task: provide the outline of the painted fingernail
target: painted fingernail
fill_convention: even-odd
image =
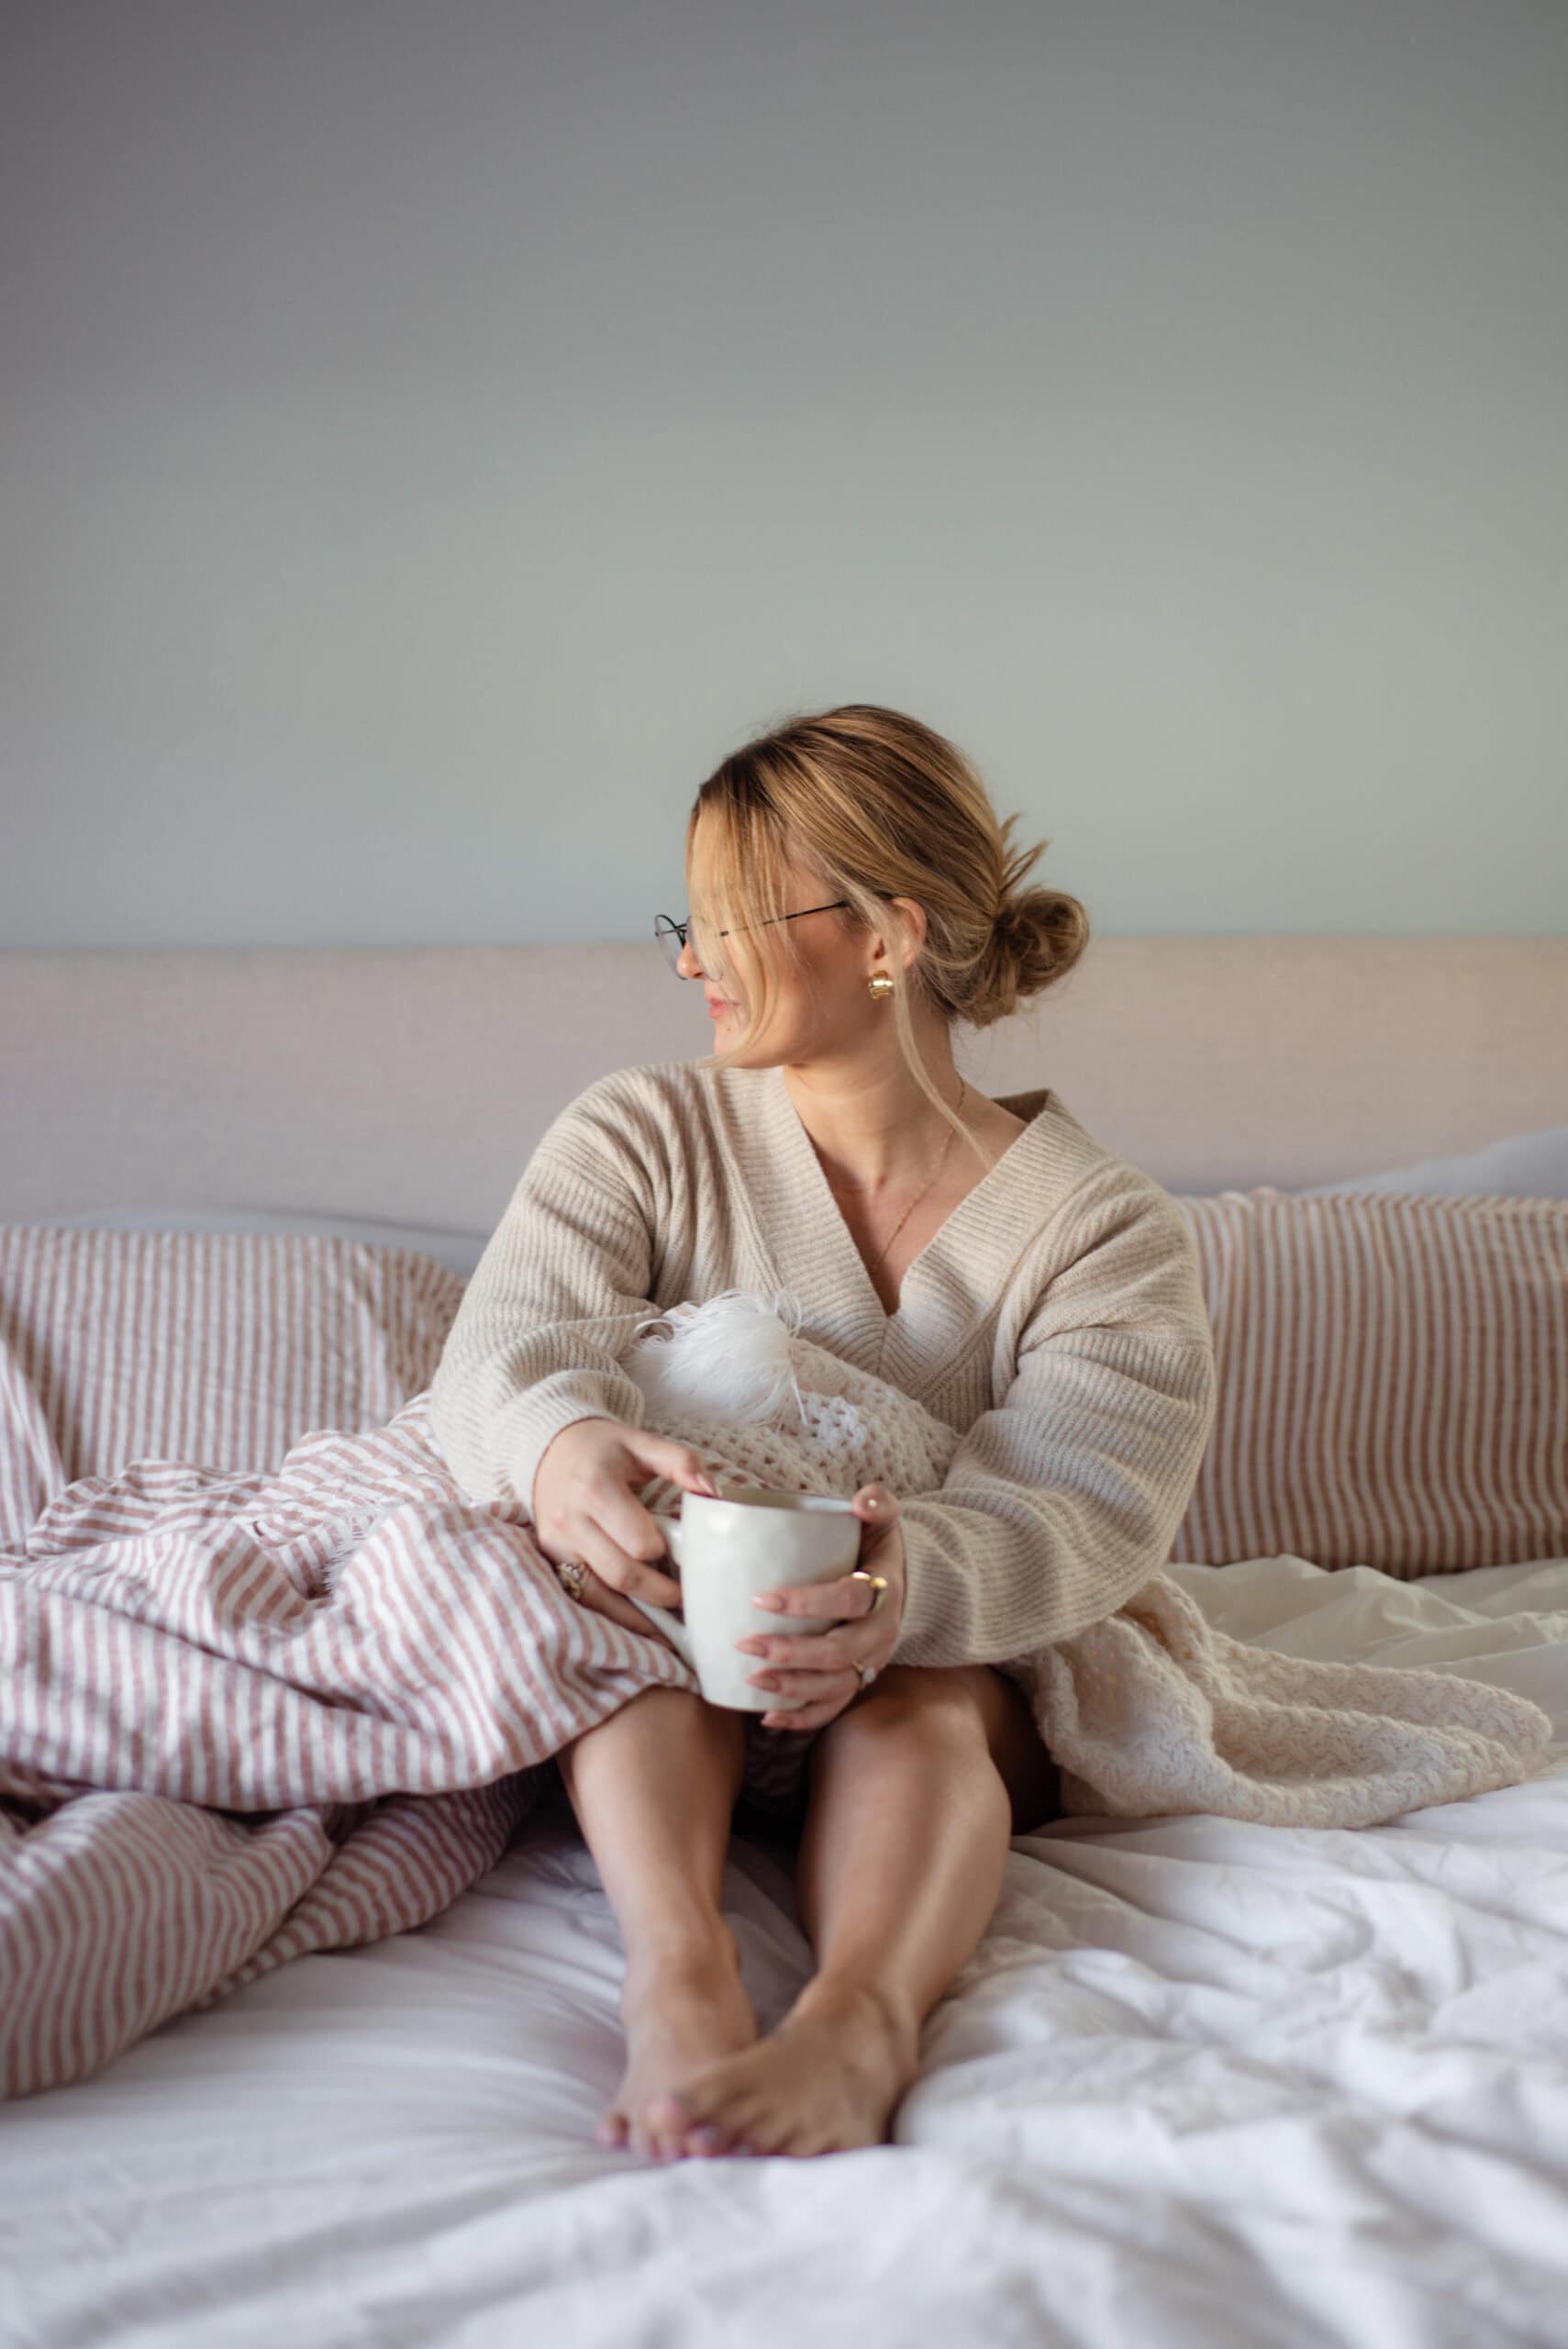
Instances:
[[[755,1606],[773,1611],[778,1611],[780,1601],[770,1596],[755,1595],[752,1601]]]

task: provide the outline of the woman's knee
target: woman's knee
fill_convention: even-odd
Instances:
[[[706,1749],[724,1761],[738,1780],[743,1756],[744,1716],[728,1709],[712,1705],[696,1691],[659,1684],[639,1691],[593,1727],[558,1748],[554,1759],[568,1786],[579,1748],[591,1744],[597,1753],[625,1754],[630,1765],[641,1769],[651,1740],[662,1751],[670,1746],[685,1754],[695,1746]]]
[[[1010,1799],[1014,1834],[1025,1833],[1060,1816],[1060,1773],[1039,1732],[1028,1703],[1018,1685],[988,1664],[949,1667],[889,1666],[821,1735],[845,1743],[851,1738],[917,1730],[922,1738],[943,1737],[959,1748],[988,1756]]]
[[[925,1724],[986,1740],[984,1675],[987,1666],[924,1667],[888,1665],[828,1728],[831,1731],[856,1721],[873,1731],[916,1717]]]

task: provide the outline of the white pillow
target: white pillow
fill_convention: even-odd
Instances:
[[[1340,1189],[1450,1196],[1484,1195],[1568,1199],[1568,1124],[1507,1136],[1473,1152],[1364,1174],[1345,1176],[1291,1193],[1304,1198]]]

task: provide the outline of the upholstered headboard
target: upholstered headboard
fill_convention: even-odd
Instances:
[[[674,980],[649,941],[488,948],[16,951],[0,953],[0,1221],[103,1208],[259,1207],[489,1231],[543,1127],[563,1103],[605,1069],[709,1052],[713,1036],[699,987]],[[1020,1017],[984,1033],[960,1030],[954,1050],[965,1074],[995,1097],[1049,1083],[1092,1133],[1175,1191],[1309,1184],[1479,1147],[1509,1133],[1568,1121],[1568,940],[1552,938],[1099,937],[1072,974]]]

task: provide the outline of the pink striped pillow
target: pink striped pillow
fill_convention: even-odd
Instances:
[[[1217,1422],[1171,1556],[1216,1564],[1289,1552],[1328,1568],[1363,1563],[1397,1577],[1568,1554],[1568,1201],[1484,1195],[1454,1197],[1335,1190],[1303,1196],[1266,1188],[1177,1198],[1195,1235],[1216,1348],[1218,1390]]]
[[[0,1547],[25,1534],[50,1497],[79,1476],[114,1474],[136,1458],[165,1458],[231,1472],[272,1470],[302,1435],[325,1428],[356,1431],[384,1424],[429,1384],[464,1289],[462,1277],[423,1254],[331,1237],[161,1232],[0,1224]]]

